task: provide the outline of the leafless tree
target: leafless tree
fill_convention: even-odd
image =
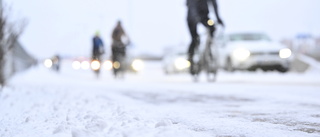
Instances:
[[[4,17],[3,8],[2,0],[0,2],[0,86],[2,86],[5,82],[4,73],[3,75],[4,71],[4,33],[5,21]]]
[[[4,1],[0,0],[0,88],[5,84],[6,80],[4,68],[5,67],[6,59],[5,60],[6,53],[11,50],[14,44],[18,39],[18,38],[22,32],[23,29],[25,25],[25,23],[21,24],[23,25],[18,25],[14,23],[9,22],[7,17],[6,14],[3,2]]]

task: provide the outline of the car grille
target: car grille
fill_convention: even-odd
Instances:
[[[279,52],[254,52],[250,54],[253,56],[266,55],[279,55]]]

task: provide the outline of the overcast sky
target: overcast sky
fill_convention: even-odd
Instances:
[[[26,19],[28,24],[20,40],[27,50],[37,57],[49,57],[56,53],[75,55],[90,55],[91,51],[91,39],[94,33],[98,30],[102,36],[108,50],[111,43],[110,34],[117,20],[121,19],[128,34],[136,49],[140,51],[155,54],[161,54],[164,47],[170,46],[189,45],[190,38],[186,23],[186,10],[185,0],[5,0],[11,9],[10,17],[14,20]],[[298,33],[310,33],[316,36],[320,36],[320,19],[318,14],[320,13],[320,0],[218,0],[220,13],[226,25],[225,32],[254,31],[259,31],[268,33],[273,39],[278,40],[285,37],[292,37]]]

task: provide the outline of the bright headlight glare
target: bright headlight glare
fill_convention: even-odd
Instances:
[[[138,59],[135,59],[132,63],[132,68],[136,71],[140,71],[144,68],[144,64],[142,60]]]
[[[53,63],[51,59],[46,59],[44,62],[45,67],[50,68],[52,67]]]
[[[107,70],[111,70],[113,66],[112,62],[109,60],[108,60],[103,63],[103,67]]]
[[[187,60],[183,58],[177,58],[175,61],[175,67],[180,70],[185,69],[190,67],[190,62]]]
[[[289,58],[290,57],[292,53],[290,49],[286,48],[285,49],[281,49],[279,53],[280,58]]]
[[[90,63],[88,61],[85,61],[81,62],[81,68],[85,70],[89,69],[90,67]]]
[[[78,61],[73,61],[72,66],[73,69],[77,70],[81,68],[81,63]]]
[[[242,48],[238,49],[237,49],[233,51],[233,55],[235,58],[236,59],[240,61],[244,61],[249,58],[251,53],[250,52],[249,50]]]
[[[91,63],[91,69],[96,70],[100,69],[100,62],[97,60],[93,60]]]

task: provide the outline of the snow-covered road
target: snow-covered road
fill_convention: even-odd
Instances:
[[[220,137],[260,136],[270,137],[283,136],[297,137],[308,136],[312,137],[320,136],[320,71],[311,71],[301,74],[291,72],[286,74],[274,72],[263,73],[241,72],[231,73],[223,72],[219,73],[218,81],[214,83],[207,83],[204,78],[197,83],[193,83],[189,75],[182,74],[167,76],[162,73],[160,62],[147,62],[145,71],[137,74],[127,74],[125,80],[114,80],[110,72],[103,72],[101,79],[96,79],[91,71],[73,71],[69,65],[64,64],[62,71],[58,74],[39,66],[33,68],[23,73],[16,75],[2,91],[0,97],[0,137],[113,137],[210,137],[215,136]]]

